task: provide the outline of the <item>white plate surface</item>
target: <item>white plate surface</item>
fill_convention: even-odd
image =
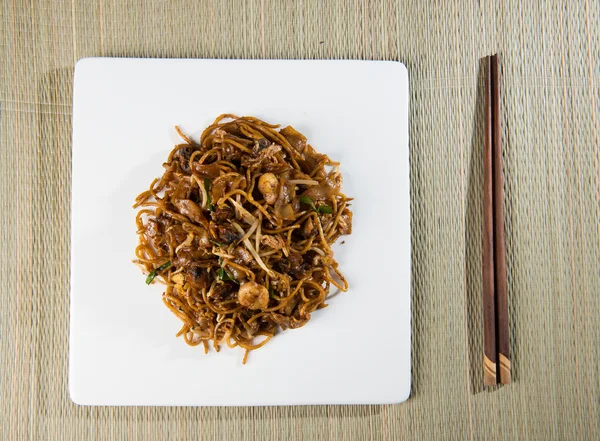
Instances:
[[[73,123],[71,306],[69,388],[73,402],[89,405],[260,405],[397,403],[409,398],[411,379],[411,304],[408,119],[408,75],[404,66],[398,62],[319,61],[161,60],[91,58],[78,61],[75,72]],[[132,202],[163,171],[162,164],[178,139],[173,127],[178,125],[194,138],[221,113],[256,116],[272,123],[289,124],[307,136],[313,147],[341,163],[345,194],[355,198],[353,232],[334,248],[340,267],[349,280],[350,290],[331,299],[329,307],[314,313],[306,327],[281,332],[264,347],[251,353],[246,366],[241,365],[243,352],[237,349],[205,354],[201,348],[188,347],[182,339],[174,337],[181,323],[161,302],[162,285],[147,286],[139,269],[131,262],[137,242]]]

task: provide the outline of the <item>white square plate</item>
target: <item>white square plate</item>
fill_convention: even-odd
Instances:
[[[262,405],[398,403],[409,398],[411,379],[411,304],[408,119],[408,75],[404,65],[394,62],[331,61],[172,60],[90,58],[78,62],[75,71],[73,122],[71,301],[69,388],[73,402],[89,405]],[[272,123],[289,124],[305,135],[316,150],[341,163],[344,193],[353,198],[353,234],[333,250],[351,289],[329,300],[329,307],[315,312],[305,327],[281,332],[264,347],[250,354],[247,365],[242,365],[243,351],[239,349],[205,352],[201,347],[188,347],[182,339],[174,337],[181,323],[161,302],[162,285],[147,286],[140,270],[131,262],[137,242],[133,201],[163,171],[162,164],[178,139],[174,130],[176,124],[195,139],[221,112],[255,116]]]

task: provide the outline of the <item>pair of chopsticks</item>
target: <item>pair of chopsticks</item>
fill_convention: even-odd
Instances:
[[[500,122],[500,100],[498,55],[485,57],[485,86],[484,141],[484,195],[483,232],[483,295],[484,317],[484,385],[507,384],[511,383],[511,372],[508,323],[506,252],[504,229],[504,198],[502,168],[502,152]]]

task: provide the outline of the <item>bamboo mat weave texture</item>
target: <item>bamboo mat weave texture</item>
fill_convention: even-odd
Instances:
[[[0,4],[0,366],[0,440],[325,440],[599,440],[600,434],[600,1],[376,1],[372,0],[232,1],[3,0]],[[413,287],[413,396],[403,405],[239,408],[79,407],[69,401],[67,387],[72,84],[74,63],[86,56],[229,58],[279,58],[400,60],[408,66],[411,92],[410,115]],[[482,204],[482,82],[479,59],[500,52],[504,151],[509,310],[514,384],[489,390],[482,389],[481,228]],[[376,146],[368,146],[364,154],[377,154]]]

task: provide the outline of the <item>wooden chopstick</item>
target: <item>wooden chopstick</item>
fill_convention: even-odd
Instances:
[[[485,59],[485,102],[484,125],[484,205],[483,228],[483,294],[484,316],[484,385],[507,384],[511,382],[508,318],[506,253],[504,227],[504,202],[500,113],[500,99],[498,57],[494,55]]]
[[[484,98],[484,156],[483,220],[483,305],[484,311],[483,315],[484,321],[484,385],[497,385],[497,377],[496,366],[497,362],[496,339],[496,314],[495,310],[496,300],[495,295],[494,250],[493,168],[492,145],[493,132],[492,127],[492,107],[491,62],[490,57],[486,57],[484,64],[485,77]]]
[[[498,365],[499,382],[508,385],[511,381],[511,371],[509,341],[507,285],[506,252],[504,224],[504,193],[502,169],[502,154],[500,112],[500,84],[498,62],[498,55],[492,55],[491,60],[492,126],[493,195],[494,209],[494,256],[496,308],[496,334],[498,355],[497,359]]]

